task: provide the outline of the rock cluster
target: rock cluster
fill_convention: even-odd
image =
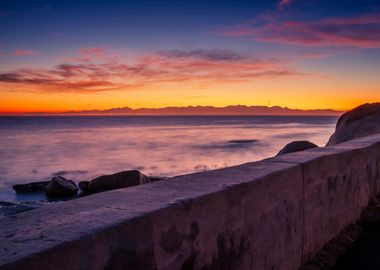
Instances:
[[[54,176],[50,181],[36,182],[31,183],[14,185],[13,188],[17,193],[26,193],[45,192],[47,197],[52,198],[64,198],[77,196],[80,189],[84,195],[89,194],[123,188],[134,186],[151,182],[161,180],[160,178],[149,178],[137,170],[132,170],[128,171],[124,171],[109,175],[104,175],[88,181],[81,181],[77,187],[75,182],[60,176]]]

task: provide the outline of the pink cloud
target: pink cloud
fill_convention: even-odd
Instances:
[[[11,55],[16,56],[29,56],[37,54],[38,53],[32,50],[17,49],[13,51],[12,50]]]
[[[283,8],[288,5],[292,2],[294,1],[292,0],[281,0],[278,5],[279,10],[280,9],[284,9]]]
[[[305,46],[343,46],[367,48],[380,48],[380,14],[369,14],[364,16],[354,17],[350,17],[330,18],[317,21],[297,21],[285,20],[281,17],[277,15],[263,17],[257,20],[222,31],[222,35],[229,36],[248,37],[258,41],[264,42]]]
[[[102,58],[106,55],[106,51],[105,48],[99,47],[84,47],[86,48],[81,48],[80,51],[83,56],[94,57],[101,59]]]
[[[264,78],[275,78],[289,76],[299,76],[303,74],[274,59],[256,58],[230,51],[214,50],[203,50],[183,51],[179,50],[145,54],[127,63],[123,63],[118,60],[107,58],[102,50],[86,50],[82,53],[103,57],[104,61],[92,61],[84,62],[79,60],[75,63],[63,63],[49,69],[20,69],[0,74],[0,83],[29,85],[38,91],[47,92],[51,91],[70,92],[74,91],[83,92],[106,91],[120,89],[134,89],[141,86],[149,86],[159,83],[170,83],[188,81],[207,83],[221,83],[249,81]]]
[[[73,57],[59,57],[59,59],[68,62],[74,62],[72,63],[79,62],[88,63],[96,61],[113,61],[117,60],[118,56],[114,53],[113,52],[102,47],[83,47],[85,48],[80,48],[79,51],[78,55]]]

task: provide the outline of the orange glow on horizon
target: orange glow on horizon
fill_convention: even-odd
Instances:
[[[379,83],[377,77],[368,72],[352,70],[345,70],[325,75],[302,66],[288,66],[283,63],[274,61],[259,61],[253,58],[242,59],[232,53],[220,52],[218,57],[237,57],[233,60],[220,61],[191,55],[175,55],[185,52],[175,52],[174,55],[146,55],[131,65],[126,65],[117,60],[103,63],[89,63],[87,58],[76,64],[62,64],[55,68],[37,69],[21,69],[11,73],[4,74],[0,83],[0,113],[35,113],[39,112],[56,113],[87,110],[104,110],[121,107],[138,108],[149,108],[203,106],[225,107],[231,105],[264,106],[278,106],[304,110],[323,109],[331,109],[341,111],[349,110],[361,104],[380,100]],[[103,57],[103,51],[96,50],[97,55]]]
[[[91,93],[59,93],[13,92],[9,91],[3,94],[0,103],[0,114],[7,114],[36,113],[38,112],[59,113],[70,111],[93,110],[103,110],[120,107],[129,107],[133,109],[142,108],[182,107],[191,106],[206,106],[223,107],[231,105],[264,106],[278,106],[304,110],[321,109],[332,109],[340,111],[347,111],[365,102],[376,102],[380,99],[370,95],[363,95],[358,99],[355,88],[345,93],[344,97],[338,92],[314,89],[309,90],[313,95],[304,92],[302,83],[297,89],[290,81],[285,89],[284,81],[271,83],[265,82],[213,86],[206,89],[193,89],[191,85],[176,84],[161,86],[148,90],[144,89],[111,91]],[[281,84],[283,88],[277,91],[277,84]],[[176,91],[180,88],[184,91]],[[250,90],[253,88],[258,90]]]

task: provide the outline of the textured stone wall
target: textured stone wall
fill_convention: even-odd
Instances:
[[[331,147],[320,148],[218,170],[181,176],[165,181],[97,194],[75,200],[59,203],[0,219],[0,269],[205,269],[297,269],[347,225],[356,221],[372,196],[380,192],[380,135],[375,135]]]

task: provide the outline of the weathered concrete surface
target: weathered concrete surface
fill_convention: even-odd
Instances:
[[[324,148],[318,148],[307,151],[276,158],[277,161],[292,162],[302,165],[304,176],[304,224],[303,263],[312,258],[319,249],[326,243],[339,233],[344,227],[356,221],[359,217],[363,209],[368,205],[369,199],[376,195],[380,192],[379,188],[380,168],[380,135],[363,138],[343,144],[332,147]]]
[[[356,221],[372,195],[379,193],[380,153],[380,135],[374,135],[331,147],[313,149],[281,156],[258,162],[212,171],[176,177],[172,179],[135,187],[107,192],[57,204],[0,219],[0,269],[228,269],[297,269],[347,225]]]
[[[38,209],[0,220],[0,261],[4,269],[198,269],[223,269],[243,268],[248,269],[255,266],[279,268],[284,263],[281,258],[287,257],[286,265],[290,268],[300,263],[302,219],[301,215],[302,175],[299,165],[281,163],[257,162],[215,171],[183,176],[162,182],[99,194]],[[273,257],[269,250],[279,254],[278,259]],[[272,189],[275,184],[279,189]]]

